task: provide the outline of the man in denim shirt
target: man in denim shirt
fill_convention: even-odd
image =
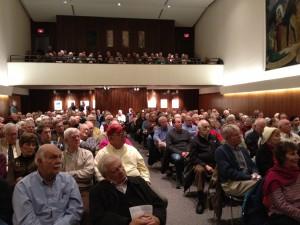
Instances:
[[[30,174],[17,183],[13,196],[13,207],[14,211],[13,220],[14,225],[63,225],[76,225],[80,223],[81,217],[83,210],[83,206],[80,194],[76,182],[73,177],[65,173],[60,172],[62,162],[61,158],[63,153],[54,145],[50,144],[46,144],[41,146],[36,154],[35,161],[39,170]]]

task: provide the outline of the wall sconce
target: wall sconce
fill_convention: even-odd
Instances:
[[[104,86],[104,88],[103,86],[104,90],[109,90],[111,88],[108,86]]]
[[[56,95],[57,94],[56,90],[53,90],[53,94]]]
[[[89,94],[92,95],[93,93],[93,91],[91,90],[89,90]]]
[[[177,94],[180,92],[177,90],[174,92]]]
[[[70,95],[71,93],[70,89],[69,91],[68,89],[67,94]]]
[[[139,91],[140,90],[139,87],[135,87],[134,90],[135,91]]]

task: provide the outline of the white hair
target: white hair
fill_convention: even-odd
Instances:
[[[18,129],[18,128],[16,124],[12,123],[8,123],[4,125],[3,130],[4,134],[7,134],[9,130],[13,129],[11,128],[16,128],[17,131]]]
[[[107,168],[109,164],[117,160],[121,161],[121,160],[118,156],[111,154],[105,154],[101,159],[99,162],[98,167],[99,172],[100,172],[103,177],[106,177],[107,173]]]
[[[67,128],[64,132],[64,139],[67,140],[70,136],[71,134],[78,133],[79,135],[80,131],[76,128]]]

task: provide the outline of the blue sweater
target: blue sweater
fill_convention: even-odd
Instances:
[[[240,149],[242,152],[246,162],[247,166],[247,173],[243,172],[243,170],[239,165],[234,155],[233,150],[228,144],[225,144],[220,146],[216,149],[215,156],[216,163],[218,167],[218,169],[220,181],[222,183],[226,182],[230,180],[234,181],[243,180],[250,180],[251,178],[251,174],[257,171],[256,167],[254,163],[251,159],[247,150],[243,148]]]

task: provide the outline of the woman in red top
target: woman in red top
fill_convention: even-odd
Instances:
[[[283,142],[278,145],[275,151],[275,155],[276,161],[275,165],[270,169],[266,176],[263,188],[263,194],[264,196],[263,201],[264,205],[268,208],[270,217],[269,222],[270,225],[300,225],[300,170],[298,166],[299,156],[297,152],[298,148],[294,143],[290,142]]]

